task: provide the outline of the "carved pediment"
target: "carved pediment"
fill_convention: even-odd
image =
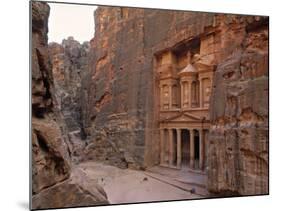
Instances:
[[[181,113],[179,114],[178,114],[174,116],[167,118],[162,119],[162,122],[195,122],[202,121],[202,118],[199,117],[189,113]]]

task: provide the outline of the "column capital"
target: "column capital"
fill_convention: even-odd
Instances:
[[[204,76],[202,77],[203,76],[200,77],[199,75],[198,80],[201,81],[205,78]]]
[[[188,128],[189,132],[190,132],[194,133],[194,128]]]

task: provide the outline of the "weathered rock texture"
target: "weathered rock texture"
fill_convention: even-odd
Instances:
[[[49,60],[47,39],[48,25],[49,7],[46,3],[38,2],[31,2],[32,12],[32,203],[31,205],[32,209],[43,208],[53,208],[59,206],[84,205],[107,203],[106,195],[97,184],[87,184],[85,176],[80,172],[72,171],[72,166],[69,152],[69,148],[67,144],[67,136],[64,135],[66,130],[60,113],[57,109],[54,94],[54,87],[52,71]]]
[[[99,7],[95,13],[95,36],[90,42],[90,46],[86,43],[81,45],[70,37],[61,44],[52,43],[47,51],[47,24],[49,9],[45,3],[32,3],[33,20],[32,77],[33,167],[33,181],[34,207],[39,208],[64,206],[87,205],[106,202],[106,195],[97,185],[87,185],[87,176],[80,171],[72,168],[73,161],[88,160],[100,161],[123,168],[133,168],[140,169],[159,164],[160,157],[159,142],[159,78],[155,68],[158,55],[167,50],[174,51],[180,63],[185,58],[181,54],[190,48],[200,52],[197,59],[216,68],[210,103],[210,116],[211,124],[206,147],[207,160],[205,164],[208,177],[208,190],[213,193],[237,195],[260,194],[268,194],[268,18],[264,17],[156,10],[109,7]]]
[[[82,81],[88,69],[88,60],[89,42],[85,42],[81,44],[77,41],[72,38],[74,37],[70,37],[62,41],[62,44],[52,43],[49,44],[49,53],[52,65],[52,71],[54,76],[54,80],[57,98],[59,103],[59,107],[65,119],[69,132],[80,131],[83,125],[81,116],[82,92]]]
[[[245,194],[268,193],[268,53],[268,18],[262,17],[231,15],[204,13],[121,8],[99,7],[95,13],[95,36],[91,41],[90,59],[91,79],[87,89],[89,104],[85,121],[87,130],[90,137],[86,152],[86,158],[101,160],[120,167],[127,167],[143,168],[159,163],[159,114],[157,74],[155,72],[155,55],[167,49],[176,49],[200,44],[200,59],[216,66],[215,81],[213,85],[210,114],[212,123],[209,136],[207,165],[208,181],[208,190],[218,193]]]
[[[48,187],[69,177],[70,173],[70,169],[69,156],[67,152],[67,147],[63,139],[62,133],[60,129],[59,120],[59,115],[54,116],[54,101],[51,94],[54,93],[53,80],[48,57],[47,40],[49,8],[46,4],[37,3],[37,2],[32,4],[32,167],[33,185],[32,190],[33,194],[36,194],[44,188]]]
[[[210,112],[212,124],[210,130],[208,156],[208,187],[210,191],[221,193],[228,192],[234,194],[241,194],[245,195],[258,194],[264,194],[268,193],[268,170],[269,164],[268,137],[268,71],[268,19],[260,17],[234,16],[219,19],[219,29],[222,35],[221,39],[222,47],[222,57],[218,64],[216,71]]]
[[[83,117],[85,109],[85,105],[87,105],[86,97],[84,87],[86,83],[81,82],[86,80],[88,76],[88,60],[89,42],[85,42],[82,44],[70,37],[62,41],[62,44],[54,43],[49,43],[49,52],[53,75],[54,76],[55,92],[56,98],[58,103],[57,107],[61,112],[65,123],[66,123],[68,134],[71,157],[75,162],[81,161],[83,150],[85,147],[86,142],[81,140],[86,138],[87,134],[85,133]]]
[[[97,185],[97,183],[92,181],[84,172],[78,169],[74,169],[71,174],[70,178],[49,188],[43,190],[38,194],[33,197],[33,207],[38,209],[43,208],[55,208],[68,207],[87,206],[91,206],[96,205],[103,204],[107,203],[106,194],[101,186]]]
[[[189,40],[203,33],[206,27],[213,25],[214,19],[214,14],[186,12],[177,12],[157,10],[99,7],[95,13],[95,36],[91,43],[91,56],[92,79],[89,96],[91,108],[89,117],[90,119],[89,124],[95,129],[92,131],[93,141],[100,132],[106,137],[102,143],[105,147],[101,147],[99,154],[103,155],[102,158],[109,159],[106,155],[115,152],[115,162],[119,165],[123,160],[127,165],[137,167],[146,167],[159,163],[159,146],[158,113],[157,79],[154,68],[154,58],[155,54],[161,51],[174,46],[181,42]],[[114,158],[110,156],[112,160],[111,164],[114,164]]]

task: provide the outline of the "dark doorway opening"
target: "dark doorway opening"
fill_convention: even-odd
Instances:
[[[176,129],[172,129],[173,133],[173,153],[172,164],[175,165],[176,165],[177,155],[177,134]]]
[[[182,147],[181,152],[182,150],[182,167],[186,167],[189,166],[190,156],[190,135],[188,130],[187,129],[183,129],[181,132]]]

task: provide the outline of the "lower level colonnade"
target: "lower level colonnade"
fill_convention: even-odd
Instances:
[[[184,165],[194,169],[199,169],[203,170],[204,166],[204,162],[205,156],[204,157],[205,143],[205,131],[201,128],[160,128],[160,165],[170,167],[177,168],[181,169]]]

